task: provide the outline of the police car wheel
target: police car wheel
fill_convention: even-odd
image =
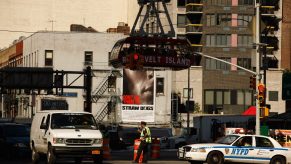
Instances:
[[[207,163],[210,164],[222,164],[224,160],[223,159],[223,154],[219,152],[215,151],[212,152],[211,151],[207,158]]]
[[[286,162],[284,158],[280,156],[276,156],[272,158],[270,164],[286,164]]]

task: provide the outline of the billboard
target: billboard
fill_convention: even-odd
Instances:
[[[154,93],[155,87],[154,89],[155,84],[154,75],[154,71],[152,70],[136,70],[124,69],[123,72],[123,83],[122,106],[122,110],[121,114],[123,123],[124,122],[138,122],[143,121],[150,122],[154,122]]]
[[[291,130],[279,129],[270,129],[269,134],[270,136],[276,140],[284,147],[291,147]]]

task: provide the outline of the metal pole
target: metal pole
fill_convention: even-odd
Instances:
[[[1,106],[2,118],[4,118],[4,94],[1,94]]]
[[[255,7],[256,11],[256,43],[260,43],[260,4],[258,0]],[[257,45],[256,48],[256,77],[257,81],[256,85],[258,85],[260,81],[260,45]],[[256,131],[256,135],[260,135],[260,114],[259,103],[257,99],[256,100]],[[256,92],[258,95],[258,87],[256,87]]]
[[[88,112],[92,113],[92,99],[91,101],[92,97],[91,93],[92,91],[92,81],[91,68],[92,67],[88,66],[85,73],[86,79],[86,83],[84,87],[86,90],[86,107],[85,111]]]
[[[196,52],[194,53],[208,58],[213,59],[217,61],[219,61],[227,64],[230,65],[234,66],[243,70],[252,74],[256,75],[258,73],[251,70],[247,69],[236,64],[234,64],[230,62],[226,61],[222,59],[219,59],[219,58],[207,55],[204,54],[199,52]]]
[[[190,113],[189,114],[190,106],[190,66],[188,69],[188,91],[187,102],[188,100],[187,107],[187,135],[190,136],[190,130],[189,123],[190,119],[189,121],[190,117],[189,119],[190,115],[189,117]]]

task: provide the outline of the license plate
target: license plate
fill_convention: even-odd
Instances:
[[[183,158],[184,157],[184,153],[180,153],[180,157]]]
[[[98,150],[94,150],[93,149],[92,154],[97,155],[95,154],[100,154],[100,151]]]

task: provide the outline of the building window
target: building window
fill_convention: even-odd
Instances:
[[[92,65],[93,59],[93,52],[91,51],[85,51],[84,56],[85,54],[85,60],[84,58],[85,62],[85,65]]]
[[[237,104],[240,105],[244,105],[244,92],[242,91],[237,91]]]
[[[252,20],[253,16],[251,15],[238,15],[238,26],[248,26],[248,25]]]
[[[278,91],[269,91],[269,101],[278,101]]]
[[[245,91],[245,105],[252,105],[252,95],[253,95],[251,91]]]
[[[206,14],[206,26],[212,26],[216,25],[216,23],[215,14]]]
[[[249,58],[237,58],[237,65],[238,65],[245,68],[250,69],[251,69],[251,59]],[[239,68],[238,69],[239,71]]]
[[[216,91],[216,104],[218,105],[222,105],[223,103],[223,92],[221,91]]]
[[[185,0],[177,0],[177,6],[180,7],[185,7]]]
[[[184,88],[183,91],[183,96],[184,98],[188,98],[188,88]],[[190,93],[189,97],[190,95],[190,98],[193,98],[193,88],[189,88]]]
[[[248,47],[252,46],[253,41],[253,37],[250,35],[238,35],[238,46]]]
[[[216,21],[216,25],[225,26],[230,26],[231,24],[231,19],[232,17],[230,13],[220,13],[222,14],[217,14]],[[225,19],[227,20],[224,20]]]
[[[205,91],[205,104],[208,105],[213,105],[214,103],[214,91]]]
[[[207,4],[209,5],[213,5],[226,6],[230,6],[232,4],[232,0],[207,0]]]
[[[178,14],[177,17],[177,27],[180,28],[184,28],[186,24],[186,15],[182,14]]]
[[[164,78],[156,78],[156,93],[159,94],[164,94]]]
[[[254,0],[238,0],[238,5],[254,5]]]
[[[53,66],[53,50],[45,50],[45,66]]]
[[[229,105],[231,103],[230,92],[231,91],[224,91],[224,104]]]
[[[206,58],[205,61],[205,69],[208,70],[230,70],[230,65],[213,59]],[[219,58],[225,61],[230,62],[231,59],[229,58]]]
[[[221,34],[223,35],[206,35],[206,46],[214,47],[219,46],[229,47],[231,43],[230,44],[231,39],[231,35],[225,35]]]

